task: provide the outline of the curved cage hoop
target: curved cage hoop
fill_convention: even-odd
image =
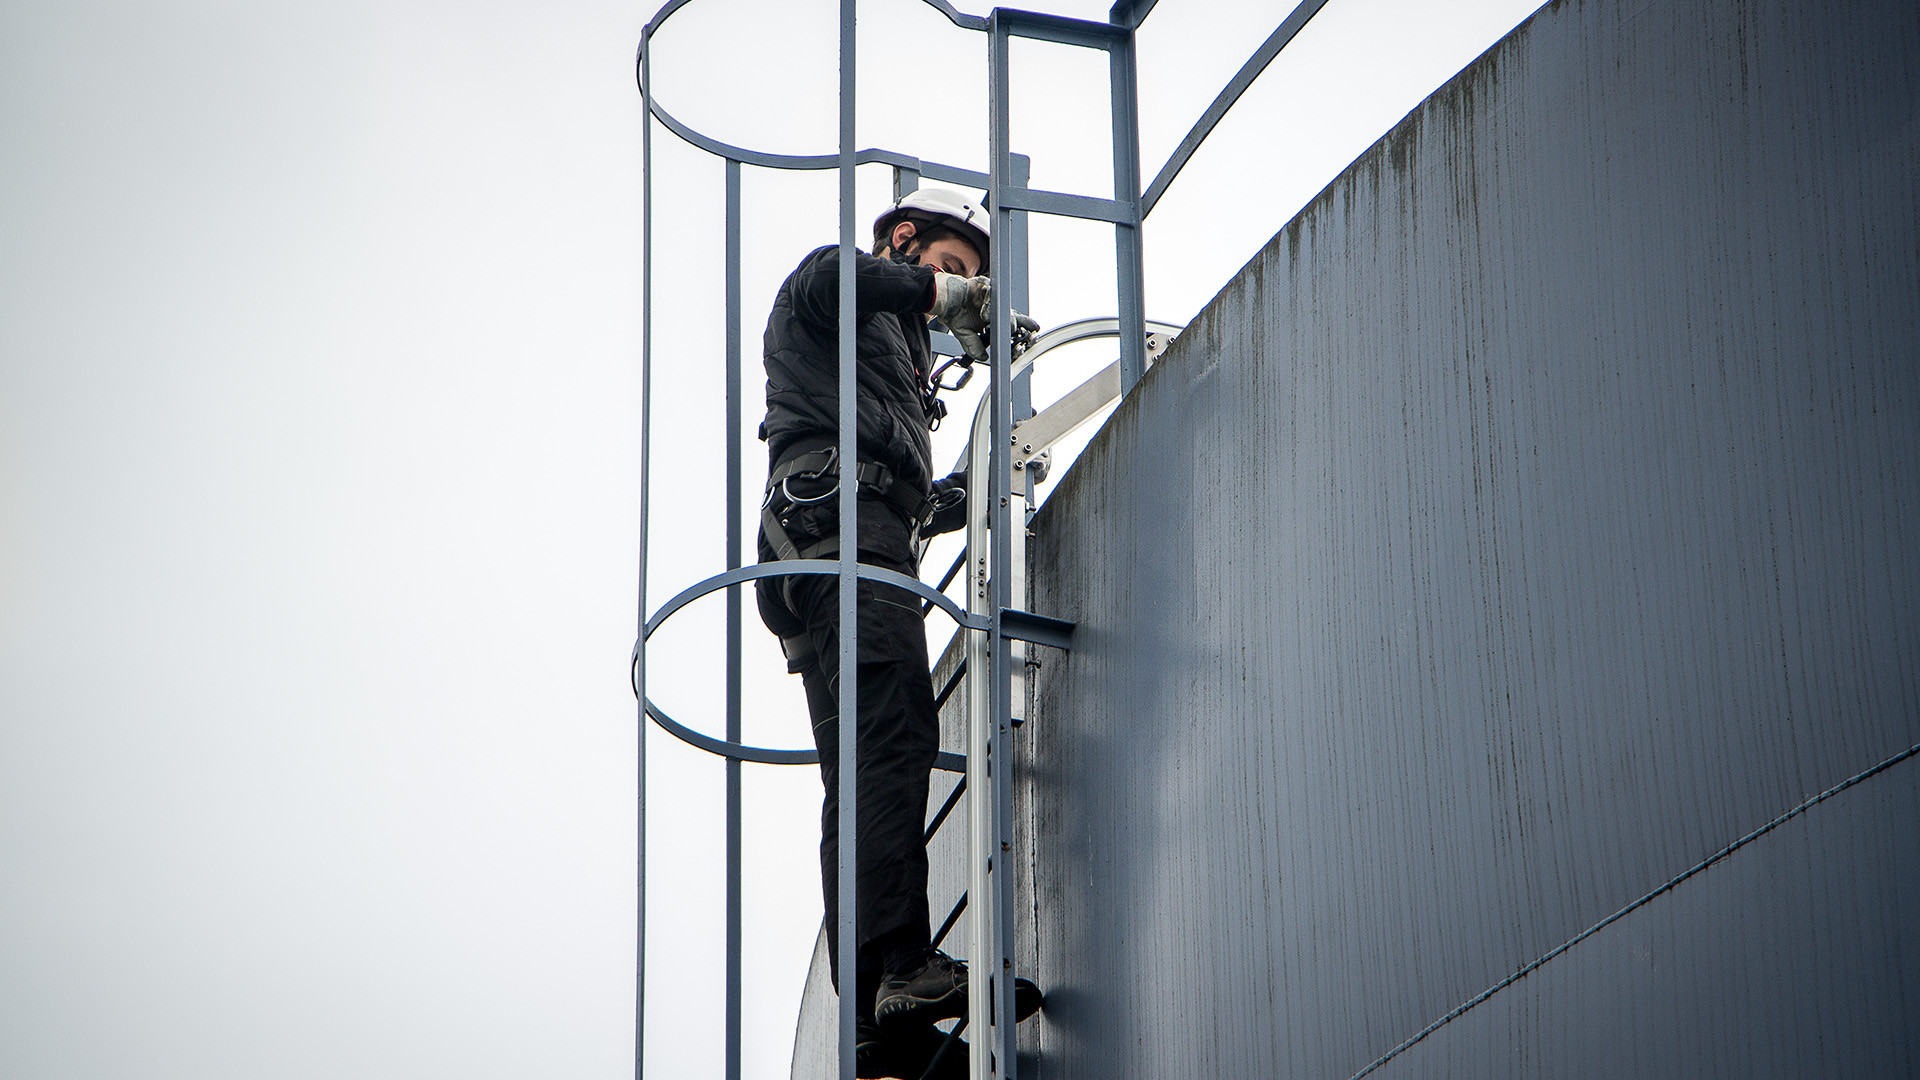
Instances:
[[[643,638],[650,638],[659,626],[693,600],[722,588],[770,577],[840,574],[842,565],[838,560],[804,559],[769,561],[724,572],[687,587],[668,601],[647,621]],[[968,613],[949,597],[915,578],[882,567],[856,562],[855,569],[857,577],[893,585],[907,590],[934,604],[951,616],[958,625],[971,629],[986,630],[989,625]]]
[[[843,162],[839,153],[800,155],[760,151],[727,143],[698,131],[669,114],[652,95],[648,76],[651,39],[671,16],[694,0],[670,0],[644,28],[635,63],[636,84],[651,115],[683,141],[722,158],[763,167],[797,171],[838,169]],[[991,185],[990,174],[933,162],[924,162],[913,156],[877,148],[855,151],[854,164],[885,164],[943,182],[967,184],[981,189]],[[943,0],[919,0],[962,29],[987,32],[990,26],[987,18],[961,13]]]
[[[838,575],[842,569],[838,560],[775,560],[721,573],[682,590],[661,607],[647,623],[643,637],[635,643],[630,662],[630,686],[640,698],[639,669],[643,642],[672,616],[696,599],[714,592],[763,578],[810,575]],[[756,747],[706,735],[675,720],[649,698],[643,701],[645,713],[661,728],[690,745],[721,757],[758,763],[787,765],[819,763],[817,751]],[[855,563],[856,576],[906,589],[948,614],[964,629],[989,630],[990,621],[965,611],[949,597],[915,578],[881,567]],[[950,771],[964,771],[964,757],[943,752],[937,767]]]

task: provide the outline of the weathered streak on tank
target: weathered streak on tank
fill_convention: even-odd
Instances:
[[[1050,1004],[1026,1036],[1044,1078],[1353,1076],[1385,1058],[1377,1076],[1915,1075],[1920,1063],[1920,759],[1903,760],[1808,809],[1664,892],[1662,887],[1800,804],[1920,744],[1920,5],[1901,0],[1822,5],[1752,0],[1563,1],[1544,10],[1437,93],[1327,188],[1230,283],[1113,417],[1036,519],[1032,608],[1080,623],[1072,654],[1045,653],[1034,720],[1021,729],[1020,813],[1032,867],[1023,940]],[[1412,1043],[1407,1040],[1638,900],[1654,898]]]

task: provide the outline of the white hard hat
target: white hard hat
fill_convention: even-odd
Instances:
[[[991,216],[978,198],[968,193],[948,188],[921,188],[904,196],[874,221],[875,245],[880,246],[887,242],[885,234],[902,220],[936,223],[954,228],[973,243],[984,263],[990,256]]]

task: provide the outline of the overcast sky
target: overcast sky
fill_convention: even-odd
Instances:
[[[425,0],[11,0],[0,9],[0,1002],[0,1074],[14,1080],[618,1076],[632,1073],[636,723],[625,667],[634,632],[639,517],[641,104],[632,82],[632,51],[656,4]],[[1532,11],[1533,0],[1332,0],[1218,130],[1151,219],[1145,245],[1150,316],[1183,323],[1304,203],[1409,109]],[[720,165],[655,128],[653,604],[721,567]],[[698,0],[656,38],[656,87],[665,106],[713,136],[765,150],[830,153],[836,124],[832,1]],[[658,734],[650,738],[650,1076],[708,1076],[719,1072],[719,764]],[[784,1077],[801,980],[819,918],[815,771],[749,769],[749,1076]],[[909,0],[861,5],[861,143],[984,169],[985,40]],[[1144,170],[1149,178],[1219,88],[1291,5],[1243,0],[1162,0],[1140,35]],[[1016,43],[1015,135],[1041,187],[1110,195],[1104,58],[1067,47]],[[806,249],[837,238],[833,176],[747,172],[746,385],[758,396],[758,333],[777,282]],[[1036,222],[1032,313],[1048,325],[1114,310],[1110,228]],[[718,599],[693,606],[654,652],[653,697],[682,720],[718,732]],[[749,742],[805,746],[798,694],[769,638],[749,626]],[[1056,393],[1113,357],[1085,350],[1040,381]],[[862,222],[882,208],[887,171],[862,173]],[[1042,9],[1103,20],[1108,0],[1057,0]]]

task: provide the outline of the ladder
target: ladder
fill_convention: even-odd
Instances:
[[[741,1064],[741,764],[814,764],[814,751],[751,747],[742,743],[740,717],[741,587],[751,580],[789,574],[834,574],[840,579],[842,636],[839,925],[830,929],[845,972],[856,971],[854,926],[855,793],[855,591],[859,578],[885,581],[913,592],[948,615],[967,636],[968,744],[964,762],[944,753],[938,767],[966,772],[969,873],[965,908],[970,969],[970,1074],[976,1080],[1015,1077],[1019,1068],[1013,1018],[1011,927],[1012,779],[1009,740],[1016,702],[1026,699],[1027,650],[1035,644],[1068,647],[1072,625],[1025,610],[1025,528],[1032,497],[1031,470],[1049,446],[1134,385],[1179,328],[1145,319],[1141,232],[1145,217],[1227,110],[1326,0],[1301,1],[1229,82],[1143,191],[1140,176],[1135,34],[1156,0],[1117,0],[1106,23],[1000,8],[982,16],[959,12],[946,0],[921,0],[958,27],[986,35],[989,69],[989,171],[984,173],[878,148],[855,149],[855,0],[839,2],[839,147],[834,154],[799,155],[764,152],[715,140],[673,117],[652,93],[652,38],[673,14],[694,0],[667,0],[642,31],[635,72],[645,107],[643,129],[642,413],[641,612],[631,669],[643,732],[638,753],[640,875],[636,957],[635,1074],[644,1077],[646,930],[646,722],[727,760],[727,934],[726,1079],[739,1080]],[[896,196],[916,189],[922,178],[985,190],[992,215],[992,380],[972,431],[965,605],[912,578],[858,562],[851,544],[834,560],[799,560],[746,565],[742,524],[741,249],[741,165],[784,170],[834,170],[838,173],[841,265],[841,458],[858,461],[854,446],[852,249],[857,246],[853,176],[858,165],[891,166]],[[651,615],[646,613],[652,314],[652,133],[655,120],[675,136],[725,162],[728,570],[682,590]],[[1010,150],[1009,42],[1016,37],[1102,51],[1108,56],[1114,198],[1031,189],[1029,159]],[[1108,223],[1114,227],[1118,315],[1069,325],[1039,336],[1016,364],[1009,311],[1027,308],[1026,217],[1033,212]],[[646,642],[672,615],[693,600],[724,588],[727,598],[726,736],[708,736],[666,715],[646,694]],[[1040,415],[1034,416],[1026,376],[1034,360],[1056,345],[1100,335],[1119,339],[1119,360]],[[849,995],[839,1003],[839,1075],[852,1080],[855,1013]],[[843,535],[855,532],[859,509],[851,485],[842,485],[840,518]],[[945,937],[963,911],[957,907],[939,934]],[[951,798],[935,819],[936,829],[952,812]]]

